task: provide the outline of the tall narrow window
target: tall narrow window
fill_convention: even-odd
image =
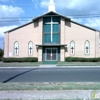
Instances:
[[[89,41],[86,41],[85,44],[85,54],[90,54],[90,45]]]
[[[60,18],[58,17],[47,17],[45,18],[44,19],[44,25],[43,23],[44,27],[44,43],[59,43],[60,41],[60,36],[59,38],[60,30]]]
[[[33,54],[32,49],[33,51],[33,44],[34,43],[30,42],[29,41],[28,48],[29,55],[32,55]]]
[[[18,55],[19,51],[19,46],[18,42],[15,42],[14,45],[14,55]]]
[[[75,44],[73,40],[70,44],[71,55],[74,55],[75,53]]]

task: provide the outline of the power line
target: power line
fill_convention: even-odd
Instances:
[[[66,16],[79,17],[100,17],[100,14],[78,14],[74,15],[64,15]],[[33,18],[33,16],[28,17],[24,16],[22,17],[1,17],[0,19],[12,19],[25,18]]]
[[[24,21],[30,21],[34,18],[32,17],[1,17],[0,20],[0,22],[11,22]],[[84,14],[82,15],[68,15],[66,16],[71,17],[75,19],[84,18],[91,18],[100,17],[100,14]]]
[[[33,18],[31,17],[1,17],[0,19],[17,19],[24,18],[22,19],[29,18]]]
[[[96,17],[100,17],[100,15],[96,16],[98,15],[92,16],[87,16],[83,15],[85,16],[81,15],[77,15],[79,16],[75,15],[76,16],[71,15],[67,15],[66,18],[68,16],[78,18],[85,18]],[[32,17],[4,17],[0,18],[1,19],[25,19],[34,18]]]
[[[9,20],[7,21],[0,21],[1,22],[12,22],[23,21],[32,21],[30,20]]]

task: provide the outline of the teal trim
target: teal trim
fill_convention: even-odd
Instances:
[[[58,61],[60,61],[60,47],[58,47]]]
[[[44,62],[45,60],[45,46],[42,51],[43,51],[42,54],[42,58]]]
[[[44,61],[43,64],[57,64],[59,62],[57,61]]]

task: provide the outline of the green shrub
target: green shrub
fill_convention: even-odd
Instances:
[[[38,58],[34,57],[26,57],[24,58],[2,58],[2,61],[5,62],[38,62]]]
[[[67,62],[100,62],[100,58],[86,58],[74,57],[66,57],[65,60]]]

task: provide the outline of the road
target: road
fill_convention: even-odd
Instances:
[[[0,68],[0,82],[4,83],[13,82],[100,82],[100,68],[10,68],[12,69],[5,68],[7,69],[3,68]]]

